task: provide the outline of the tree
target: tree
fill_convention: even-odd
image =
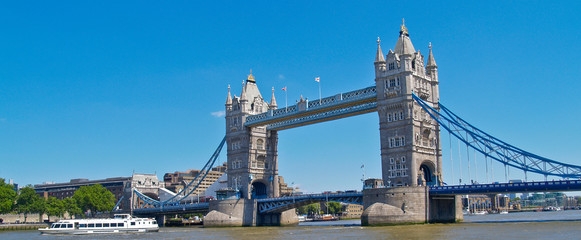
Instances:
[[[318,214],[318,212],[320,208],[320,204],[318,203],[313,203],[311,204],[299,207],[297,210],[299,215],[309,215]]]
[[[71,198],[66,198],[62,200],[63,202],[64,208],[64,212],[66,212],[70,215],[69,216],[81,215],[83,212],[83,211],[78,205],[75,199]]]
[[[63,216],[65,211],[64,204],[63,200],[60,200],[54,197],[49,197],[46,203],[46,212],[48,216],[50,222],[50,216],[62,217]]]
[[[18,213],[23,213],[25,218],[24,222],[26,222],[28,214],[33,213],[44,212],[44,199],[40,198],[36,193],[34,189],[30,185],[20,189],[20,190],[18,195],[16,199],[16,209]]]
[[[13,186],[5,183],[5,179],[1,178],[0,179],[0,214],[8,213],[13,210],[15,201],[17,195],[13,188]]]
[[[342,205],[338,202],[334,202],[332,201],[327,203],[328,212],[331,214],[336,214],[341,212],[342,210]]]
[[[115,205],[115,199],[114,195],[100,184],[88,186],[82,186],[74,193],[73,198],[81,209],[86,212],[86,211],[90,210],[92,215],[95,212],[111,211]]]

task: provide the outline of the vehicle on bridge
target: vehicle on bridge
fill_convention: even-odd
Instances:
[[[78,219],[62,220],[51,225],[50,227],[37,229],[43,234],[87,234],[134,233],[157,232],[159,231],[159,227],[155,219],[147,218],[134,218],[127,214],[115,214],[113,219],[109,218],[105,219]]]

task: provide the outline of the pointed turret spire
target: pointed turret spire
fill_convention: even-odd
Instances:
[[[248,76],[246,81],[249,82],[253,82],[254,84],[255,80],[255,79],[253,75],[252,74],[252,69],[250,69],[250,74]]]
[[[242,87],[242,91],[240,97],[240,101],[248,101],[248,99],[246,97],[246,86],[243,80]]]
[[[409,36],[408,30],[405,26],[405,19],[402,19],[403,22],[401,26],[400,35],[394,49],[394,52],[400,55],[405,55],[403,54],[411,55],[415,53],[416,52],[414,47]]]
[[[231,96],[230,85],[228,85],[228,93],[227,98],[226,105],[232,105],[232,98]]]
[[[375,62],[385,62],[385,59],[381,49],[380,42],[381,42],[379,37],[378,36],[377,43],[377,51],[376,55]]]
[[[429,55],[427,65],[429,67],[437,67],[437,65],[432,52],[432,46],[430,41],[429,46]]]
[[[277,106],[277,105],[274,92],[274,87],[272,87],[272,95],[270,103],[270,107],[272,108],[276,108]]]

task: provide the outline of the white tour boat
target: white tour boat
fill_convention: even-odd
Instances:
[[[114,218],[100,219],[78,219],[60,220],[59,222],[53,223],[50,227],[37,229],[43,234],[91,234],[114,233],[130,233],[153,232],[159,232],[159,227],[155,219],[147,218],[134,218],[127,214],[115,214]]]

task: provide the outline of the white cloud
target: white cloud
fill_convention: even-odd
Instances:
[[[283,74],[279,74],[278,76],[279,80],[285,80],[285,76]]]
[[[212,112],[211,115],[215,117],[221,117],[225,116],[225,111],[218,111],[216,112]]]

